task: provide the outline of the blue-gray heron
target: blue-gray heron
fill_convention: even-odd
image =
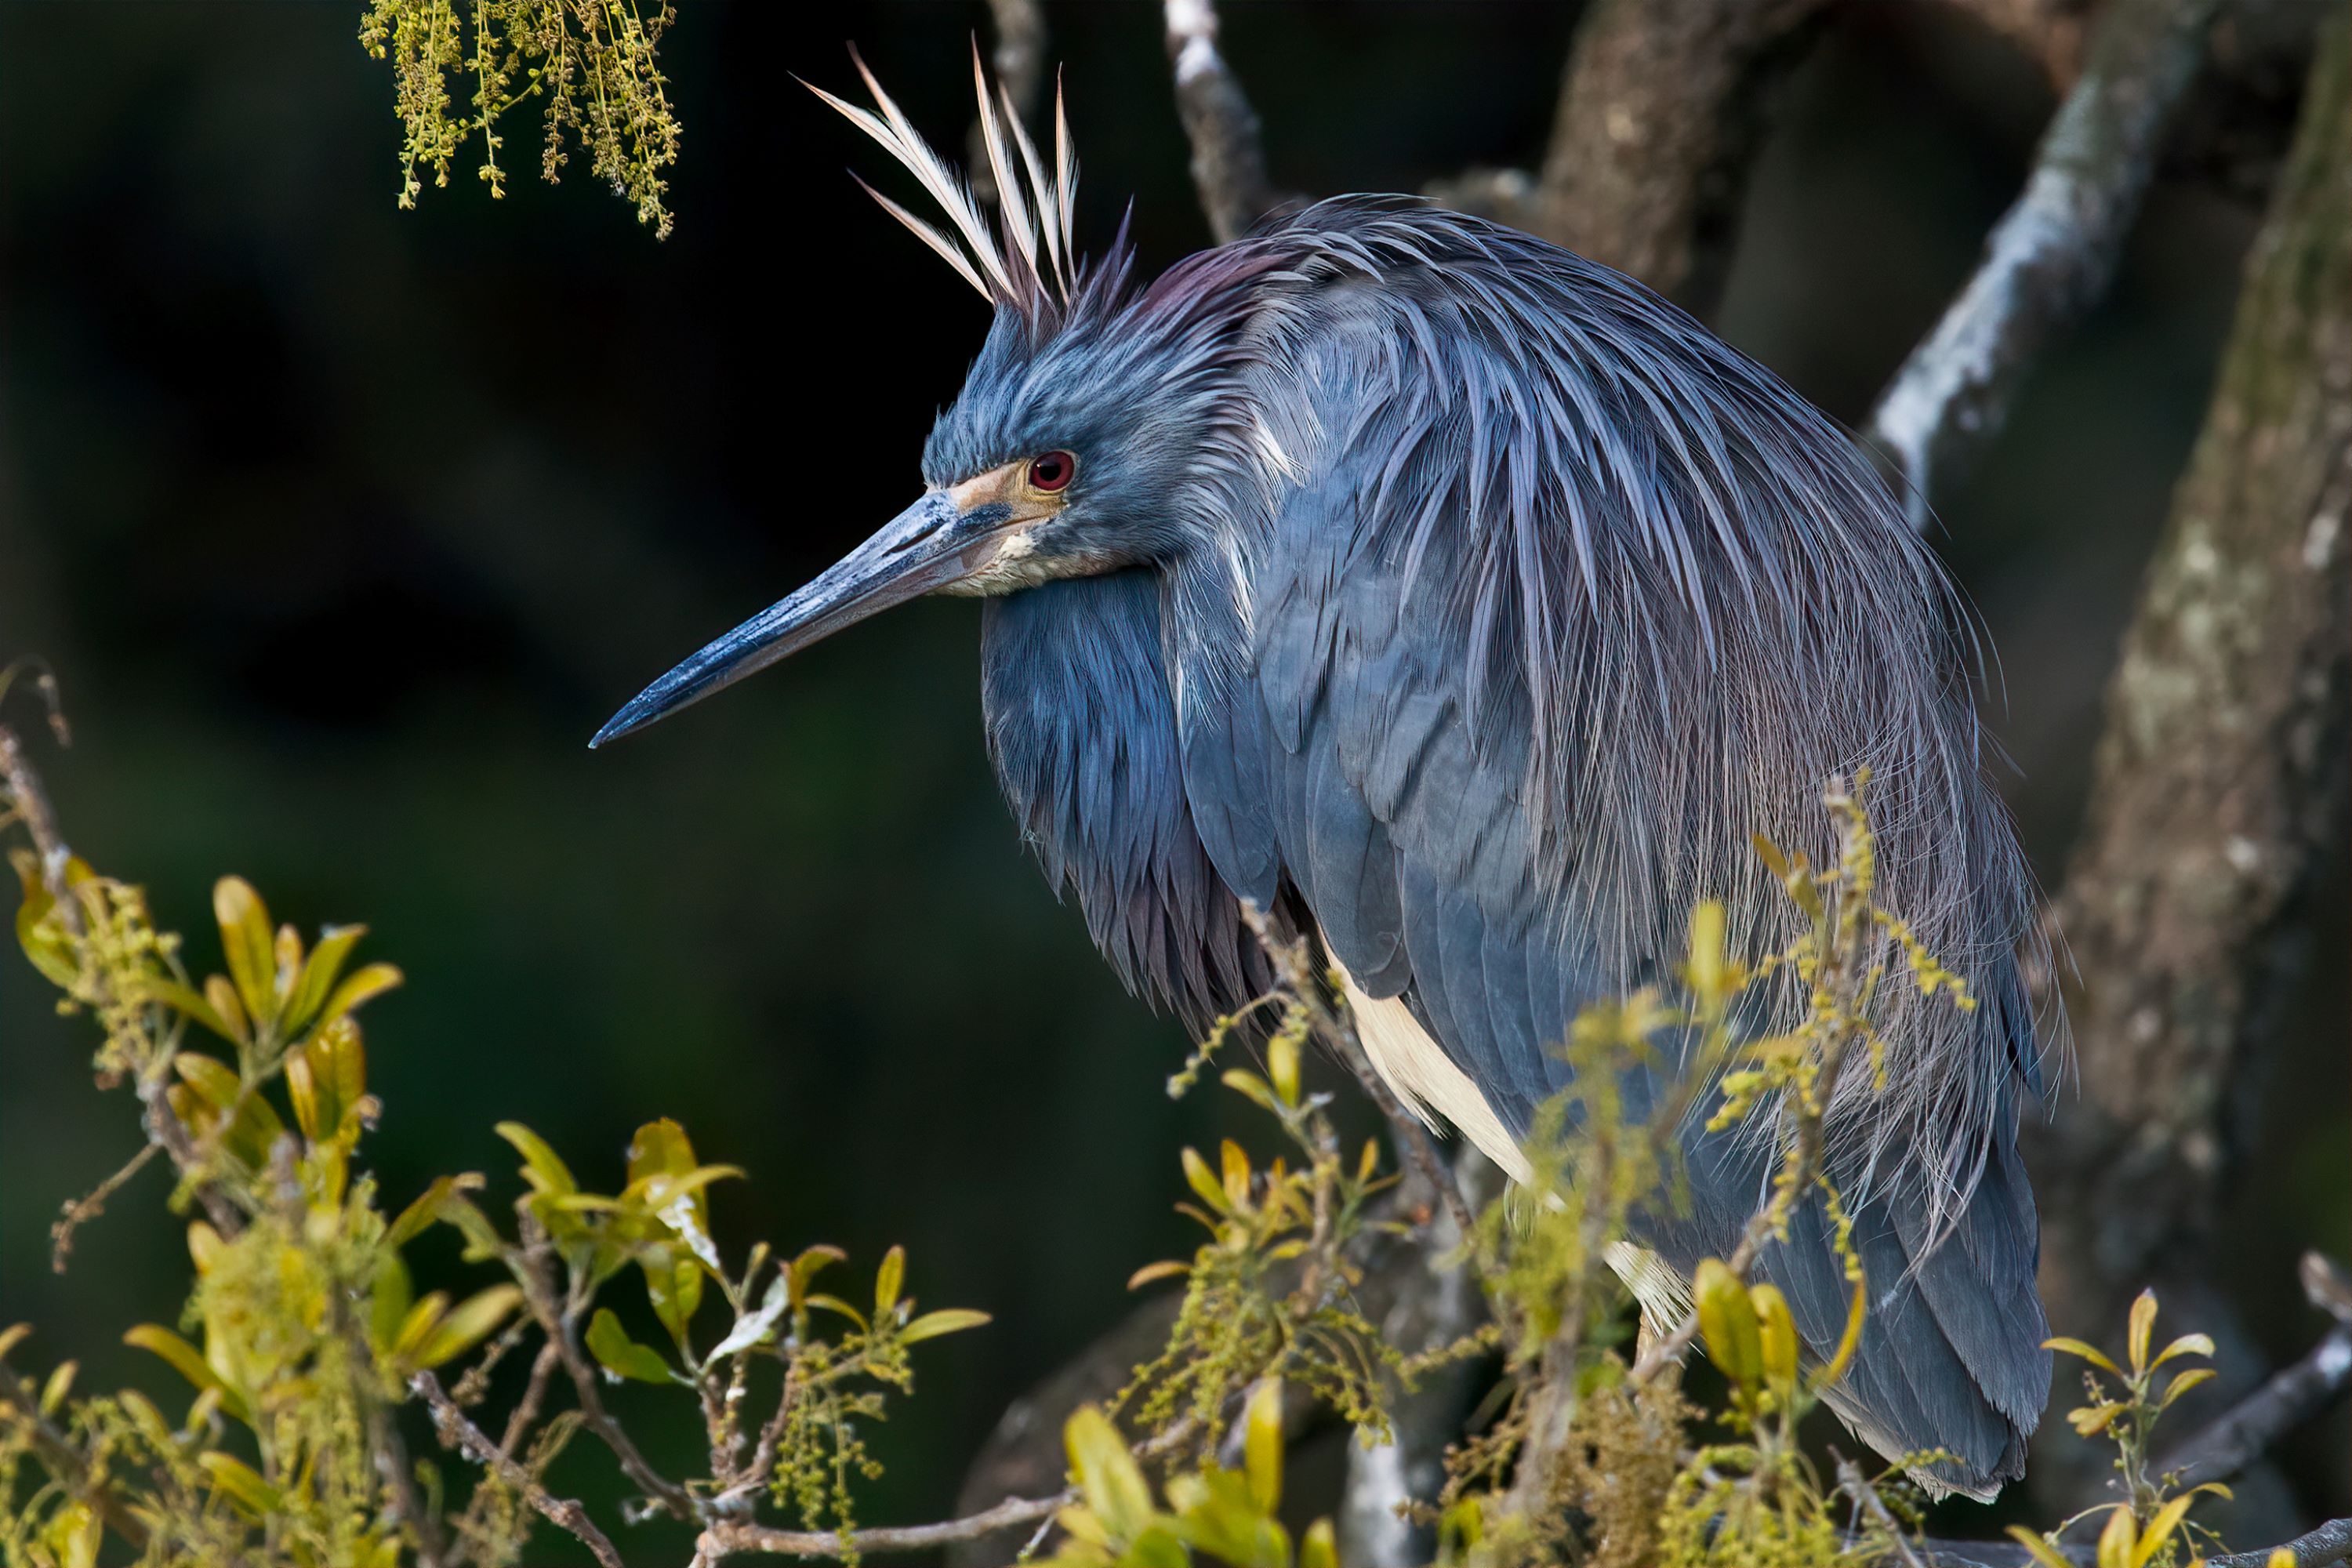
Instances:
[[[875,111],[824,95],[912,172],[948,221],[939,228],[877,196],[993,306],[993,323],[960,395],[929,435],[921,498],[832,569],[678,666],[623,709],[595,740],[622,736],[881,609],[929,592],[982,596],[984,733],[999,782],[1025,837],[1124,981],[1198,1026],[1264,988],[1265,963],[1242,906],[1282,911],[1340,965],[1369,1056],[1404,1101],[1450,1121],[1507,1170],[1526,1172],[1517,1140],[1570,1069],[1551,1049],[1580,1006],[1668,975],[1695,900],[1720,895],[1748,952],[1783,943],[1790,917],[1749,836],[1823,850],[1822,783],[1869,767],[1884,897],[1980,1000],[1966,1013],[1908,995],[1885,1003],[1885,1086],[1840,1085],[1828,1141],[1872,1293],[1863,1343],[1831,1405],[1882,1454],[1948,1451],[1923,1479],[1980,1497],[2018,1475],[2049,1385],[2034,1208],[2014,1138],[2042,1078],[2018,949],[2031,935],[2029,876],[1979,755],[1963,611],[1885,485],[1844,434],[1779,380],[1635,281],[1519,232],[1399,197],[1346,196],[1305,206],[1136,286],[1124,231],[1101,262],[1083,263],[1072,241],[1073,160],[1058,109],[1051,163],[982,87],[982,129],[1001,208],[995,226],[868,73]],[[1702,1257],[1728,1252],[1768,1182],[1772,1152],[1753,1139],[1691,1134],[1691,1212],[1645,1219],[1634,1282],[1662,1312]],[[1849,1294],[1817,1201],[1762,1258],[1816,1356],[1838,1342]]]

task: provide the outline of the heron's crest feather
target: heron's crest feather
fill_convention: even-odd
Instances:
[[[809,83],[810,89],[872,138],[915,177],[947,221],[947,230],[925,220],[859,179],[861,186],[992,304],[1021,314],[1035,329],[1048,327],[1072,307],[1083,284],[1072,230],[1077,168],[1058,80],[1055,92],[1055,150],[1050,172],[1001,85],[992,92],[974,44],[973,70],[979,127],[999,204],[999,221],[992,231],[961,170],[928,143],[852,47],[851,58],[876,105],[866,109]]]

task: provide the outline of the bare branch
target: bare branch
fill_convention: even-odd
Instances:
[[[734,1553],[756,1553],[803,1558],[836,1558],[928,1551],[978,1540],[1045,1519],[1078,1499],[1075,1487],[1049,1497],[1027,1499],[1010,1498],[993,1508],[956,1520],[922,1525],[844,1531],[798,1531],[750,1523],[719,1521],[706,1528],[697,1549],[709,1562]]]
[[[0,1363],[0,1405],[13,1405],[19,1412],[33,1451],[47,1476],[78,1500],[89,1505],[136,1551],[145,1552],[149,1539],[148,1529],[116,1489],[93,1479],[80,1449],[43,1414],[37,1392],[12,1368]]]
[[[2336,1520],[2279,1548],[2205,1558],[2206,1568],[2269,1568],[2276,1550],[2289,1552],[2296,1568],[2326,1568],[2352,1560],[2352,1518]]]
[[[552,1264],[544,1237],[525,1215],[527,1246],[523,1267],[517,1271],[528,1305],[570,1377],[583,1424],[608,1447],[630,1479],[665,1511],[684,1521],[697,1521],[703,1514],[691,1493],[654,1468],[604,1405],[593,1369],[578,1343],[577,1312],[567,1312],[550,1279]]]
[[[72,853],[63,838],[57,817],[39,778],[13,728],[0,723],[0,782],[5,783],[11,808],[24,824],[36,849],[45,887],[54,900],[66,927],[78,937],[83,931],[81,909],[66,886],[65,872]],[[51,696],[53,721],[56,710]],[[7,689],[0,683],[0,693]]]
[[[1476,1363],[1465,1360],[1425,1373],[1417,1388],[1398,1394],[1390,1411],[1391,1440],[1376,1447],[1349,1444],[1347,1474],[1337,1521],[1340,1560],[1354,1568],[1410,1568],[1433,1561],[1434,1542],[1430,1532],[1402,1515],[1402,1505],[1433,1500],[1444,1484],[1445,1447],[1457,1437],[1475,1391]],[[1465,1240],[1447,1208],[1413,1234],[1394,1240],[1395,1258],[1377,1258],[1368,1266],[1367,1295],[1394,1280],[1391,1302],[1378,1321],[1383,1341],[1409,1356],[1444,1350],[1475,1332],[1486,1316],[1486,1300],[1472,1269],[1459,1264],[1445,1266]],[[1501,1185],[1501,1172],[1474,1149],[1465,1148],[1454,1171],[1473,1208],[1485,1204]],[[1429,1200],[1418,1192],[1400,1194],[1408,1205]]]
[[[1218,21],[1214,0],[1165,0],[1166,44],[1173,69],[1176,103],[1192,153],[1191,167],[1202,205],[1216,240],[1224,244],[1243,233],[1278,201],[1265,174],[1258,118],[1218,47]]]
[[[1894,1543],[1893,1558],[1906,1568],[1927,1568],[1904,1527],[1893,1516],[1875,1489],[1866,1480],[1857,1464],[1832,1447],[1838,1488],[1862,1513],[1865,1514],[1891,1538]]]
[[[1999,433],[2019,385],[2043,348],[2104,293],[2154,171],[2161,139],[2197,68],[2217,0],[2110,0],[2093,35],[2087,65],[2045,133],[2023,192],[1993,229],[1982,265],[1928,337],[1914,350],[1880,401],[1870,429],[1908,481],[1914,522],[1926,526],[1933,496],[1965,470]]]
[[[440,1440],[475,1463],[493,1470],[537,1512],[583,1543],[604,1568],[626,1568],[615,1547],[576,1500],[554,1498],[520,1465],[477,1427],[428,1370],[412,1375],[410,1388],[428,1405]]]
[[[2177,1472],[2185,1485],[2227,1480],[2261,1458],[2282,1436],[2324,1410],[2352,1385],[2352,1285],[2318,1253],[2306,1254],[2303,1268],[2305,1289],[2314,1304],[2336,1316],[2336,1326],[2309,1352],[2166,1455],[2156,1467],[2158,1473]]]

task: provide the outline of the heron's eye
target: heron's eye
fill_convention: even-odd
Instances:
[[[1027,482],[1036,490],[1048,493],[1058,492],[1065,489],[1075,475],[1076,461],[1075,455],[1066,450],[1055,450],[1033,458],[1027,471]]]

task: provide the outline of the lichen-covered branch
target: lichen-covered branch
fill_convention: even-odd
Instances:
[[[2217,0],[2110,0],[2093,34],[2085,67],[2044,135],[2023,192],[1994,227],[1979,269],[1926,340],[1914,350],[1879,402],[1870,430],[1908,482],[1913,520],[1924,527],[1934,498],[1962,474],[1999,433],[2018,388],[2044,347],[2104,293],[2154,171],[2164,133],[2197,68]]]
[[[2342,131],[2352,107],[2352,47],[2339,14],[2315,58],[2297,138],[2254,248],[2207,420],[2178,490],[2110,690],[2086,823],[2055,912],[2074,964],[2067,998],[2077,1043],[2079,1084],[2030,1147],[2045,1219],[2042,1284],[2054,1323],[2065,1330],[2102,1321],[2151,1274],[2192,1274],[2242,1132],[2243,1084],[2306,940],[2299,909],[2326,853],[2343,830],[2352,568],[2344,530],[2352,507],[2352,149]]]
[[[1278,202],[1266,175],[1258,120],[1239,81],[1218,47],[1218,16],[1213,0],[1165,0],[1166,45],[1172,68],[1176,102],[1192,151],[1191,168],[1202,206],[1219,244],[1235,238]]]

